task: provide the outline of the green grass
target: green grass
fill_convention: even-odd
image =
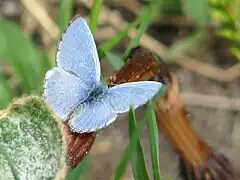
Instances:
[[[150,137],[149,141],[150,143],[151,156],[152,164],[153,174],[154,180],[160,180],[160,173],[159,156],[159,145],[158,128],[155,113],[153,107],[152,102],[150,101],[147,106],[148,106],[148,122]]]
[[[93,35],[94,36],[97,30],[98,20],[100,13],[101,8],[103,4],[103,0],[96,0],[93,2],[93,6],[91,10],[90,19],[90,24],[89,26]]]
[[[146,118],[142,120],[141,120],[138,125],[136,129],[135,127],[135,130],[131,132],[131,136],[129,142],[129,143],[122,155],[120,161],[118,163],[116,168],[114,180],[120,180],[121,178],[124,174],[128,166],[129,161],[131,160],[133,156],[135,151],[137,150],[136,145],[138,143],[139,139],[139,134],[143,129],[147,123],[147,119]],[[129,121],[132,121],[132,118],[130,118]]]
[[[84,157],[83,159],[77,167],[68,173],[66,178],[64,179],[69,180],[75,180],[80,178],[83,179],[90,179],[86,177],[88,177],[88,173],[89,169],[87,161],[87,157]]]
[[[137,128],[137,124],[135,116],[135,111],[132,109],[130,109],[129,114],[129,139],[130,141],[135,131],[136,131],[138,135],[136,139],[136,143],[131,143],[135,146],[134,151],[132,154],[132,160],[131,158],[132,164],[132,170],[134,178],[134,179],[141,180],[149,180],[149,178],[147,170],[145,163],[144,153],[141,145],[139,133]]]
[[[134,21],[135,22],[129,23],[129,24],[123,31],[119,31],[116,35],[107,41],[100,45],[99,50],[100,48],[99,55],[100,59],[104,58],[106,53],[110,52],[110,51],[118,45],[127,35],[129,31],[130,30],[136,27],[140,22],[140,18],[139,18]]]
[[[73,4],[74,1],[72,0],[60,0],[60,6],[59,13],[58,18],[59,16],[58,23],[58,24],[62,32],[65,30],[68,25],[68,24],[71,19],[72,14]]]
[[[137,30],[136,36],[132,39],[127,48],[123,56],[123,60],[126,61],[132,49],[133,48],[139,45],[140,40],[142,36],[146,31],[151,22],[154,18],[155,16],[160,10],[161,1],[152,1],[149,7],[143,8],[139,16],[140,22],[139,28]]]
[[[30,94],[34,93],[41,94],[44,76],[47,70],[53,66],[53,58],[48,56],[46,51],[42,51],[36,48],[33,42],[26,36],[21,28],[16,24],[12,22],[4,20],[0,20],[0,63],[4,63],[8,64],[19,84],[20,91],[12,87],[8,77],[4,73],[0,68],[0,108],[5,108],[10,101],[16,96],[24,94]],[[160,175],[158,133],[155,114],[151,102],[147,106],[147,113],[141,121],[136,121],[135,112],[130,109],[129,116],[129,143],[117,164],[114,177],[115,180],[120,180],[123,176],[130,163],[134,179],[149,179],[149,172],[153,172],[153,176],[155,180],[160,180]],[[134,47],[138,46],[142,37],[147,31],[152,22],[156,16],[161,16],[163,7],[162,6],[168,1],[165,0],[161,1],[151,1],[149,5],[142,7],[140,14],[134,21],[130,22],[124,30],[118,32],[108,40],[98,46],[98,51],[100,60],[107,59],[115,70],[119,70],[124,64],[129,54]],[[204,27],[210,23],[211,18],[209,14],[209,6],[206,0],[198,0],[194,1],[188,0],[182,4],[184,14],[194,19],[199,26],[198,32],[194,34],[174,43],[167,52],[165,58],[166,62],[171,60],[180,55],[183,55],[194,46],[197,46],[205,35]],[[57,23],[62,32],[66,28],[72,16],[73,4],[74,0],[60,0],[60,5]],[[148,123],[150,139],[149,140],[151,151],[152,171],[148,172],[145,161],[143,148],[141,144],[141,132]],[[100,13],[103,6],[103,0],[96,0],[90,11],[90,23],[89,25],[93,35],[97,33]],[[136,30],[136,35],[131,40],[123,55],[116,54],[115,50],[122,41],[126,39],[130,30]],[[70,172],[67,177],[67,180],[76,179],[86,173],[86,159],[78,167]],[[170,4],[174,4],[174,0]]]

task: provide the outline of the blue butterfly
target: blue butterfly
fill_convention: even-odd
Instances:
[[[123,113],[129,111],[130,107],[136,108],[139,106],[143,105],[149,100],[154,97],[161,88],[162,84],[158,82],[147,81],[124,83],[110,88],[100,81],[101,70],[100,69],[100,64],[95,43],[90,30],[86,22],[80,17],[78,16],[73,19],[59,43],[58,50],[56,56],[56,61],[58,66],[53,68],[46,73],[44,85],[44,93],[43,95],[47,102],[59,118],[63,121],[69,120],[68,123],[73,132],[83,133],[96,131],[107,126],[114,121],[119,113]]]

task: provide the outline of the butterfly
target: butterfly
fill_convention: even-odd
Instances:
[[[148,81],[132,82],[120,84],[110,88],[100,80],[101,72],[99,59],[95,42],[90,30],[85,20],[79,16],[76,16],[70,23],[62,37],[61,41],[59,43],[56,58],[57,67],[54,67],[46,72],[45,76],[43,97],[59,118],[63,121],[68,121],[68,124],[73,132],[84,133],[96,131],[105,127],[114,122],[118,114],[129,111],[131,106],[135,109],[136,108],[145,104],[148,100],[152,99],[161,88],[162,84],[158,82]]]

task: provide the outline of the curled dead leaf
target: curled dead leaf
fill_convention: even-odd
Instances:
[[[212,180],[224,179],[228,180],[230,179],[234,179],[233,174],[230,163],[224,155],[214,151],[201,137],[194,128],[193,128],[185,110],[179,98],[179,87],[178,83],[177,78],[174,74],[170,73],[170,79],[171,85],[168,91],[166,96],[158,100],[157,104],[155,108],[159,128],[161,128],[163,132],[169,139],[171,143],[180,155],[180,168],[182,177],[187,180],[192,179],[207,179]]]

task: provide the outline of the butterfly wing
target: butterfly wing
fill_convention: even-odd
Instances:
[[[103,98],[94,101],[90,103],[84,103],[80,105],[72,116],[69,121],[69,126],[71,127],[72,131],[82,133],[95,131],[107,126],[115,120],[118,113],[121,113],[129,111],[131,104],[135,108],[144,104],[149,100],[152,99],[161,88],[163,84],[156,82],[147,81],[138,82],[126,83],[110,88]]]
[[[91,103],[82,103],[75,111],[71,116],[70,121],[69,119],[68,123],[72,131],[75,132],[81,133],[92,132],[107,126],[116,119],[117,115],[117,114],[112,111],[108,104],[104,102],[104,99],[99,99]]]
[[[149,100],[153,98],[156,94],[162,87],[162,83],[150,81],[141,81],[139,82],[133,82],[121,84],[109,89],[109,90],[106,97],[109,104],[112,109],[113,112],[117,113],[121,113],[129,111],[131,105],[133,108],[137,108],[139,106],[143,105]]]
[[[70,24],[62,38],[61,42],[59,44],[58,51],[56,57],[57,64],[63,69],[67,72],[74,75],[91,87],[95,84],[100,81],[100,65],[96,46],[93,37],[89,28],[85,20],[77,16]]]
[[[67,117],[72,110],[78,105],[88,97],[89,90],[87,85],[83,82],[82,82],[75,76],[66,72],[62,69],[60,67],[56,68],[56,67],[47,72],[45,76],[44,92],[43,96],[50,106],[54,111],[62,120],[66,120]]]

